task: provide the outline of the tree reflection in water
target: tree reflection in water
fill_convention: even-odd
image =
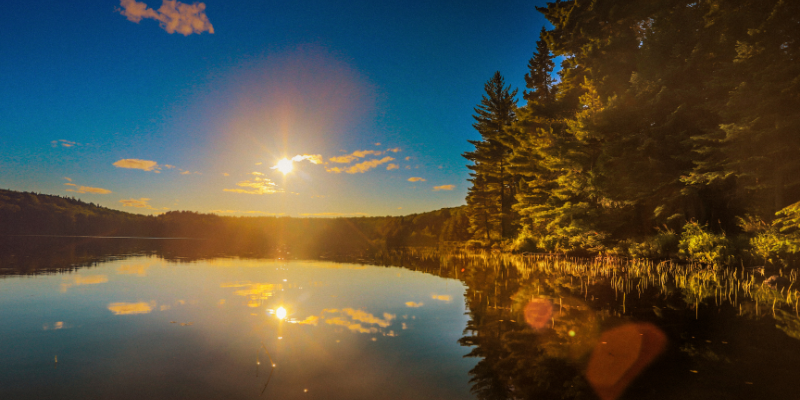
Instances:
[[[642,260],[580,259],[540,255],[513,255],[452,249],[406,249],[384,253],[381,262],[459,279],[467,283],[466,299],[470,320],[459,343],[473,348],[467,356],[481,359],[471,373],[472,392],[480,399],[593,399],[754,398],[795,397],[797,392],[793,376],[800,372],[800,321],[797,310],[799,296],[796,271],[781,271],[785,285],[774,285],[756,270],[711,269],[697,264],[658,263]]]

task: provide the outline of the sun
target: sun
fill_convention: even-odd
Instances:
[[[275,167],[276,168],[285,175],[286,174],[290,173],[293,169],[293,161],[289,159],[286,158],[280,159]]]

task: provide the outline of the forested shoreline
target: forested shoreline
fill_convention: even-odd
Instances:
[[[469,238],[468,221],[463,207],[447,208],[425,213],[394,217],[304,218],[278,217],[238,217],[183,211],[172,211],[157,215],[134,214],[106,208],[72,198],[0,189],[0,235],[46,235],[180,238],[205,239],[204,247],[222,252],[248,252],[256,254],[278,254],[273,251],[288,252],[299,255],[350,254],[389,247],[418,246],[435,246],[445,242],[464,242]]]
[[[463,155],[470,162],[471,182],[467,202],[472,240],[476,245],[516,251],[547,251],[648,258],[679,257],[710,264],[728,264],[749,256],[758,262],[788,263],[800,248],[800,157],[800,52],[800,3],[780,0],[618,2],[620,1],[577,1],[552,2],[539,9],[554,27],[542,30],[525,78],[526,86],[520,102],[498,71],[485,85],[485,96],[475,109],[475,126],[482,140],[470,141],[476,149]],[[562,66],[556,75],[553,70],[560,60]]]

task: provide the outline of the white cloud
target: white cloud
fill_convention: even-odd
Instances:
[[[389,162],[394,160],[394,158],[388,156],[381,159],[376,159],[365,161],[361,163],[345,168],[341,168],[337,167],[329,168],[325,167],[327,172],[338,173],[344,172],[350,174],[363,173],[382,164]]]
[[[292,162],[297,162],[301,161],[306,160],[310,161],[313,164],[322,164],[323,160],[322,161],[322,156],[318,154],[314,155],[310,154],[305,154],[301,155],[297,155],[291,158]]]

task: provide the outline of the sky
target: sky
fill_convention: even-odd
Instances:
[[[472,126],[474,107],[480,103],[486,81],[498,70],[512,87],[524,90],[524,75],[542,26],[550,26],[535,7],[545,1],[330,1],[209,0],[193,3],[165,0],[101,0],[39,1],[6,0],[0,22],[0,114],[0,188],[73,197],[114,209],[146,214],[185,210],[223,215],[348,216],[406,215],[465,204],[469,174],[462,153],[474,149],[467,141],[481,138]]]

